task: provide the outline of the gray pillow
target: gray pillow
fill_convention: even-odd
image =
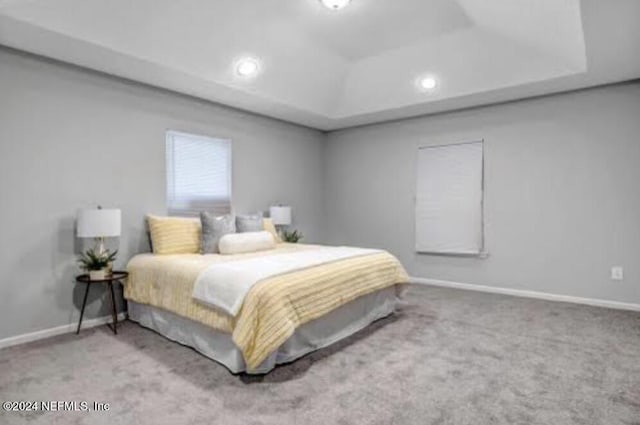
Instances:
[[[214,214],[207,212],[201,212],[200,216],[202,227],[201,254],[219,253],[218,245],[219,239],[223,236],[227,234],[236,232],[235,220],[232,215],[215,216]]]
[[[257,214],[238,215],[236,218],[236,227],[238,233],[251,232],[256,232],[264,230],[263,227],[263,218],[261,213],[255,213]]]

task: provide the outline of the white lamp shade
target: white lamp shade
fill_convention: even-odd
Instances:
[[[77,237],[82,238],[111,237],[120,236],[121,228],[121,209],[82,209],[78,211],[77,222]]]
[[[290,225],[292,221],[291,207],[287,206],[270,206],[270,216],[272,220],[274,225]]]

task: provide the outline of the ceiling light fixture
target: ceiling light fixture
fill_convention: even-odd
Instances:
[[[259,70],[259,63],[256,59],[250,58],[245,58],[238,61],[236,67],[236,71],[239,76],[245,77],[249,77],[255,75]]]
[[[351,0],[320,0],[322,4],[326,7],[331,10],[339,10],[345,7],[349,4]]]
[[[418,83],[420,89],[424,91],[429,91],[434,89],[437,85],[437,81],[434,77],[430,76],[427,76],[419,78]]]

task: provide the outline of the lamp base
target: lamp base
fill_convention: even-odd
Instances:
[[[103,255],[105,252],[106,251],[104,243],[104,237],[97,237],[99,238],[95,238],[96,242],[95,249],[94,247],[95,252],[99,255]]]
[[[283,240],[284,236],[284,233],[287,226],[285,225],[275,225],[276,231],[281,240]]]

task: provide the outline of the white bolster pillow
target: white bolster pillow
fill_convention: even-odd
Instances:
[[[276,245],[275,241],[271,233],[267,231],[235,233],[233,233],[222,236],[219,241],[219,252],[226,255],[253,252],[271,249],[275,249]]]

